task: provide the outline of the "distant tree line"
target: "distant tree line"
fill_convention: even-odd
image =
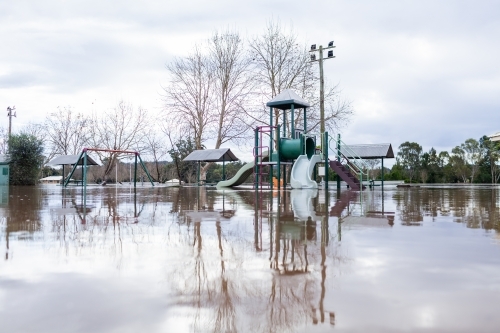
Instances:
[[[497,184],[500,178],[500,167],[499,163],[500,155],[500,142],[492,142],[488,136],[484,135],[478,140],[471,138],[453,148],[451,152],[445,151],[437,152],[433,147],[427,152],[423,152],[422,148],[417,142],[404,142],[399,146],[397,154],[396,161],[391,170],[386,170],[384,180],[404,180],[410,183],[414,182],[425,183],[486,183]],[[376,172],[376,178],[380,176],[380,167]]]

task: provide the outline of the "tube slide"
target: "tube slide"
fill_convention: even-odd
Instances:
[[[292,188],[318,188],[316,181],[311,178],[316,163],[320,163],[322,161],[320,155],[313,155],[309,161],[307,155],[300,155],[295,162],[292,168],[291,175],[290,183]]]
[[[249,162],[251,163],[247,163],[241,167],[235,175],[231,179],[223,181],[218,182],[217,184],[217,188],[228,187],[237,186],[242,184],[254,171],[254,167],[255,163],[253,162]]]
[[[247,163],[241,167],[238,171],[231,179],[223,181],[218,182],[216,187],[218,188],[237,186],[242,184],[254,171],[255,162],[253,161],[249,163]],[[267,161],[268,160],[267,153],[268,152],[265,152],[263,157],[263,161]]]

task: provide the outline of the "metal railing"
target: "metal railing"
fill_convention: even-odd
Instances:
[[[345,165],[350,169],[353,174],[357,176],[360,182],[360,190],[364,189],[363,188],[363,175],[368,181],[368,175],[369,165],[358,155],[350,148],[339,138],[330,137],[329,142],[329,150],[333,152],[335,157],[341,157],[345,161]],[[342,161],[340,161],[343,165]],[[340,147],[340,149],[337,148]]]

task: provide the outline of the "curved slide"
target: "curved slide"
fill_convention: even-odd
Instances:
[[[241,167],[238,171],[231,179],[223,181],[218,182],[216,187],[218,188],[229,187],[237,186],[242,184],[254,171],[255,162],[253,161],[249,163],[247,163]],[[263,157],[264,162],[268,159],[267,156],[267,152],[266,152]]]
[[[292,168],[291,175],[290,183],[292,188],[318,188],[317,183],[311,177],[316,163],[320,163],[322,161],[320,155],[313,155],[309,161],[307,155],[300,155],[295,162]]]

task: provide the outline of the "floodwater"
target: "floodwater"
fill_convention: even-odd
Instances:
[[[219,191],[212,188],[160,188],[138,187],[136,195],[130,187],[88,187],[85,206],[80,187],[64,189],[58,186],[0,188],[0,328],[1,332],[311,332],[499,332],[500,322],[497,305],[500,299],[500,189],[492,187],[445,187],[400,189],[393,187],[365,191],[361,194],[344,190],[338,196],[333,187],[327,196],[323,190],[290,190],[279,192],[244,190]]]

